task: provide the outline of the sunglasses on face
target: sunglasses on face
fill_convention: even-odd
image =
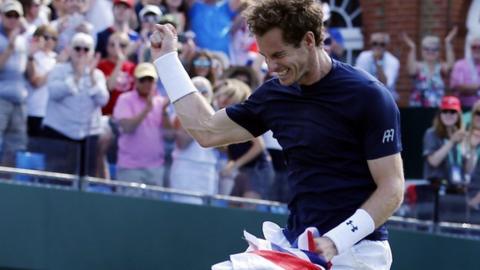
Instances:
[[[157,23],[157,16],[153,15],[147,15],[143,17],[142,20],[143,22],[152,23]]]
[[[446,109],[448,110],[441,110],[441,113],[444,114],[455,114],[458,112],[455,110],[450,110]]]
[[[480,111],[475,111],[474,115],[476,116],[480,116]]]
[[[7,12],[6,14],[5,12],[5,17],[10,19],[15,18],[13,19],[17,19],[21,16],[16,12]]]
[[[376,47],[382,47],[382,48],[386,46],[386,43],[384,42],[373,41],[372,43],[371,41],[371,46]]]
[[[193,65],[199,67],[210,67],[211,65],[211,61],[207,60],[199,59],[193,61]]]
[[[80,52],[82,51],[86,53],[88,53],[90,50],[90,48],[86,47],[76,46],[73,48],[76,52]]]
[[[57,41],[57,37],[53,36],[45,35],[43,37],[46,41],[50,40],[55,41]]]
[[[471,45],[471,49],[474,50],[480,50],[480,44],[478,45]]]
[[[154,81],[154,78],[149,76],[145,76],[147,77],[143,77],[138,79],[139,83],[150,83]]]
[[[439,51],[439,48],[427,47],[423,47],[422,49],[427,52],[431,52],[434,53]]]

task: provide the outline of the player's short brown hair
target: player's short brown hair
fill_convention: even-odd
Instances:
[[[250,31],[257,36],[262,36],[273,28],[278,28],[282,31],[284,41],[298,48],[307,31],[311,31],[314,35],[317,46],[321,44],[323,40],[323,14],[321,5],[313,0],[263,0],[261,1],[252,1],[243,14],[247,21]]]

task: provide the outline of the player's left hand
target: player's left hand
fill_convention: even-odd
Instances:
[[[325,258],[327,262],[331,261],[332,258],[338,254],[338,252],[334,243],[330,238],[326,237],[319,237],[314,239],[316,246],[315,252],[321,255]]]

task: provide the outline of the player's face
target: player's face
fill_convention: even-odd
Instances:
[[[298,49],[291,44],[287,44],[283,39],[282,34],[282,30],[275,28],[266,33],[262,36],[258,36],[256,37],[261,54],[265,57],[269,72],[277,75],[281,84],[286,85],[290,85],[296,82],[300,83],[304,82],[305,77],[309,70],[309,61],[310,55],[303,39]]]

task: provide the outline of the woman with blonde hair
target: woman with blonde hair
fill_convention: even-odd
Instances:
[[[264,141],[261,137],[257,137],[249,141],[242,143],[227,145],[227,152],[229,160],[220,173],[220,177],[230,177],[236,174],[234,181],[234,185],[230,195],[234,196],[263,199],[268,199],[269,191],[274,179],[274,172],[270,157],[266,149]],[[245,101],[251,95],[251,89],[243,82],[237,79],[228,79],[216,85],[215,94],[216,106],[220,109]]]
[[[446,61],[441,61],[440,56],[441,40],[435,36],[427,36],[422,39],[421,46],[422,61],[418,60],[416,54],[416,45],[404,32],[403,38],[409,49],[407,64],[408,74],[414,79],[414,88],[410,97],[410,106],[433,107],[438,107],[445,91],[445,84],[444,80],[448,75],[454,63],[455,59],[452,41],[455,37],[457,32],[457,27],[454,27],[444,40],[446,57]]]

